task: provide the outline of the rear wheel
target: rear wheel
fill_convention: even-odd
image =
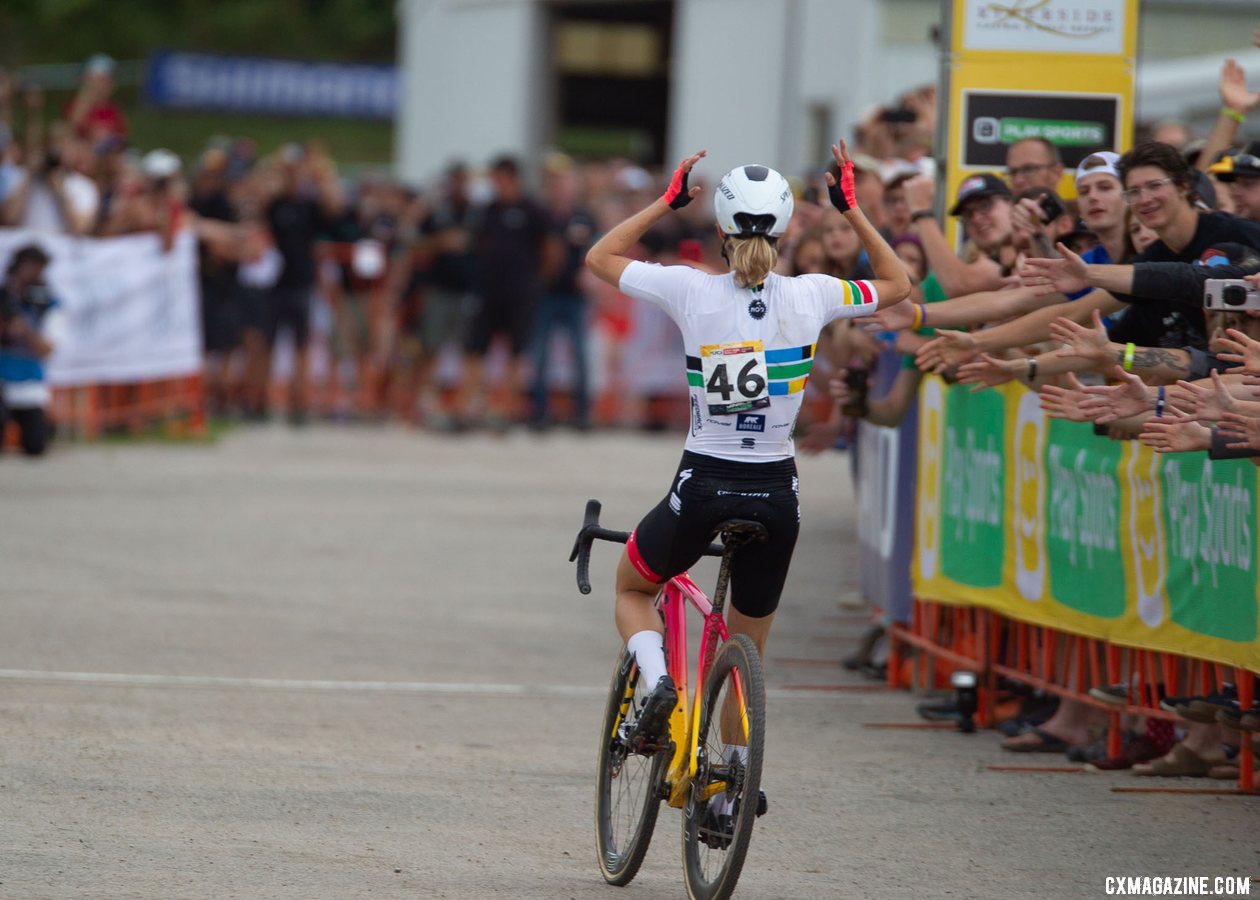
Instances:
[[[747,635],[735,635],[720,648],[705,684],[700,707],[697,772],[684,808],[682,839],[686,885],[692,900],[718,900],[731,896],[741,872],[758,809],[765,733],[763,672],[755,645]]]
[[[627,885],[636,875],[648,849],[659,810],[662,782],[669,754],[661,750],[646,752],[630,744],[638,712],[647,693],[640,684],[639,672],[630,653],[623,650],[614,672],[602,725],[597,765],[596,829],[598,861],[605,880],[614,885]]]

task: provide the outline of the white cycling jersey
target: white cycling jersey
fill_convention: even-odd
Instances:
[[[684,341],[691,410],[690,432],[685,449],[728,461],[764,462],[794,457],[793,431],[821,329],[834,319],[874,314],[879,298],[870,281],[845,281],[824,275],[782,276],[771,274],[759,289],[739,287],[731,273],[715,276],[687,266],[664,266],[632,260],[621,275],[620,288],[627,295],[659,305],[679,325]]]

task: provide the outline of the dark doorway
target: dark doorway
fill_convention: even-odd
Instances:
[[[668,119],[673,17],[673,0],[622,0],[618,2],[572,2],[553,4],[550,26],[551,59],[556,95],[553,145],[575,156],[587,158],[624,156],[646,165],[659,165],[663,160]]]

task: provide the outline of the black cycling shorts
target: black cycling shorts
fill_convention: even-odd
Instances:
[[[731,605],[742,614],[754,618],[766,617],[777,609],[799,531],[799,509],[795,461],[791,459],[764,463],[734,462],[685,451],[669,494],[640,521],[627,546],[630,560],[640,574],[657,584],[686,571],[700,560],[723,520],[746,519],[763,523],[769,534],[769,541],[745,543],[733,556],[731,573]]]

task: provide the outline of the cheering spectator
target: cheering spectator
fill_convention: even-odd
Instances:
[[[580,288],[579,279],[587,251],[594,242],[595,221],[591,213],[579,204],[578,184],[572,160],[557,153],[548,159],[545,169],[545,189],[553,231],[547,245],[548,256],[558,256],[548,268],[554,273],[544,291],[536,322],[533,343],[534,379],[532,425],[542,430],[549,426],[548,391],[549,358],[553,334],[562,329],[568,334],[572,354],[573,370],[571,395],[574,403],[573,422],[580,430],[589,427],[589,377],[587,369],[587,344],[586,299]]]
[[[173,152],[165,149],[154,149],[143,157],[137,171],[127,173],[110,205],[109,214],[101,231],[105,236],[155,231],[161,235],[164,248],[169,249],[173,242],[175,234],[185,223],[184,186],[181,180],[182,162]]]
[[[1225,158],[1226,165],[1223,171],[1216,175],[1217,180],[1227,184],[1233,202],[1235,215],[1260,224],[1260,141],[1252,141],[1241,152]]]
[[[232,353],[239,344],[241,324],[240,302],[233,248],[203,237],[199,244],[199,279],[203,345],[206,356],[206,390],[211,412],[224,413],[228,405],[228,369]],[[227,156],[220,149],[205,153],[194,177],[189,207],[199,218],[225,223],[233,222],[237,216],[228,196],[226,176]]]
[[[984,173],[967,178],[962,183],[949,214],[960,219],[975,250],[971,260],[957,256],[935,219],[931,208],[934,191],[932,180],[918,176],[906,183],[906,193],[913,211],[911,217],[913,231],[919,237],[933,272],[947,296],[958,296],[983,291],[997,290],[1009,284],[1015,262],[1013,240],[1011,191],[1004,181],[993,173]]]
[[[895,239],[910,232],[912,211],[906,193],[906,183],[916,176],[915,172],[900,171],[891,178],[885,186],[882,198],[885,230],[890,239]]]
[[[1233,59],[1227,59],[1222,66],[1219,88],[1222,105],[1219,115],[1196,161],[1196,168],[1207,172],[1222,154],[1234,143],[1238,132],[1248,112],[1260,105],[1260,91],[1250,91],[1247,86],[1244,69]],[[1260,28],[1254,42],[1260,47]]]
[[[93,141],[110,136],[127,138],[127,126],[122,111],[113,99],[115,62],[105,54],[96,54],[87,61],[78,91],[65,108],[65,118],[80,137]]]
[[[825,273],[834,277],[849,280],[872,279],[874,275],[859,237],[844,215],[830,206],[823,214],[821,234],[825,255]]]
[[[79,170],[86,166],[85,145],[61,122],[49,140],[45,142],[42,121],[44,101],[42,91],[29,87],[24,93],[27,115],[25,142],[25,166],[15,170],[2,188],[0,219],[5,225],[50,233],[81,235],[89,233],[95,224],[99,201],[96,184]]]
[[[343,202],[332,161],[320,151],[308,153],[298,144],[290,144],[281,149],[276,169],[276,190],[265,211],[275,244],[283,261],[281,272],[266,300],[265,332],[269,356],[281,330],[288,329],[294,342],[294,362],[290,388],[289,418],[293,425],[304,424],[307,413],[308,348],[312,298],[316,277],[315,243],[323,231],[327,230],[342,212]]]
[[[449,344],[463,345],[469,320],[477,305],[474,242],[479,212],[469,196],[469,174],[461,162],[449,167],[432,209],[421,225],[422,249],[429,255],[430,265],[423,286],[423,303],[416,321],[422,357],[419,372],[420,403],[432,425],[442,430],[450,430],[457,422],[441,408],[436,382],[437,364],[441,350]],[[413,281],[407,291],[414,292],[421,286]]]
[[[1007,152],[1007,170],[1013,190],[1018,193],[1034,188],[1042,188],[1052,191],[1057,190],[1064,171],[1064,167],[1058,147],[1045,138],[1035,137],[1018,141],[1010,145]]]
[[[488,399],[484,420],[497,430],[504,430],[513,419],[511,405],[523,383],[522,354],[531,331],[538,296],[543,250],[550,228],[545,212],[525,191],[516,159],[504,155],[491,163],[490,174],[496,196],[483,212],[475,244],[481,279],[481,302],[465,347],[464,370],[460,393],[460,412],[464,425],[473,422],[474,395],[483,389],[484,358],[496,338],[506,339],[509,357],[505,384]]]

